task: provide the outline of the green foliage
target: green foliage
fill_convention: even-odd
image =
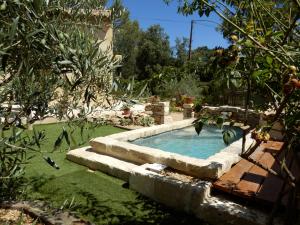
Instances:
[[[133,124],[132,120],[128,118],[121,118],[119,122],[121,126],[127,126]]]
[[[101,14],[97,17],[96,13],[103,9],[103,4],[107,1],[90,0],[86,1],[62,0],[48,1],[40,0],[18,1],[0,1],[1,10],[0,17],[0,74],[1,78],[0,89],[0,100],[1,128],[16,130],[16,126],[24,128],[24,121],[30,124],[37,120],[43,119],[49,115],[71,120],[85,118],[89,110],[91,101],[102,105],[104,100],[96,102],[98,96],[105,96],[111,92],[112,74],[116,66],[112,56],[100,48],[102,42],[95,37],[103,25],[103,18]],[[14,198],[15,194],[20,191],[23,165],[28,161],[26,155],[28,150],[41,152],[40,139],[44,138],[42,134],[34,131],[32,137],[23,136],[19,133],[14,133],[9,137],[3,136],[1,140],[2,144],[0,148],[1,168],[1,198]],[[73,136],[63,129],[54,143],[54,149],[59,148],[64,140],[71,147]],[[20,107],[17,110],[13,109],[12,104],[16,104]],[[50,159],[46,158],[48,163],[52,163]]]
[[[176,67],[180,67],[184,65],[188,58],[188,49],[189,39],[187,38],[181,38],[183,39],[176,38],[175,43],[175,49],[176,59],[175,63]]]
[[[197,134],[200,135],[200,134],[202,130],[205,125],[208,126],[212,125],[217,127],[222,130],[223,140],[226,145],[228,145],[234,141],[236,137],[237,136],[235,131],[233,128],[234,121],[230,120],[230,119],[219,116],[214,116],[207,114],[204,112],[202,112],[202,115],[197,119],[193,122],[194,127]],[[225,121],[226,122],[229,122],[230,125],[228,126],[224,126]]]
[[[137,64],[136,59],[137,61],[138,48],[140,41],[142,33],[139,27],[139,25],[137,21],[128,21],[115,32],[114,49],[114,53],[122,55],[122,66],[119,70],[119,72],[122,76],[122,77],[126,79],[134,76],[135,77],[137,76],[138,72]]]
[[[29,148],[33,151],[39,151],[41,141],[44,139],[44,132],[38,132],[34,130],[33,135],[31,136],[27,134],[23,130],[12,127],[12,129],[7,131],[1,130],[0,149],[0,201],[7,200],[15,200],[21,192],[21,187],[24,187],[26,185],[23,178],[25,162],[28,160],[27,151]]]
[[[203,105],[203,99],[201,98],[196,98],[194,102],[194,108],[193,109],[195,113],[197,113],[201,112],[201,111],[203,108],[202,103]]]
[[[232,129],[228,128],[230,129],[226,129],[222,131],[223,136],[223,140],[226,145],[229,145],[234,140],[236,136],[236,132]]]
[[[145,127],[149,127],[155,124],[153,123],[155,122],[153,117],[149,116],[141,116],[143,117],[139,117],[137,120],[137,124]]]
[[[182,73],[180,70],[173,67],[169,67],[164,69],[159,81],[156,82],[157,85],[153,88],[157,94],[163,97],[171,98],[178,97],[184,95],[192,96],[194,97],[198,97],[202,96],[203,89],[199,81],[195,75]]]
[[[106,52],[101,51],[101,42],[94,39],[94,30],[90,27],[89,32],[85,32],[90,19],[93,15],[91,9],[98,9],[95,7],[96,1],[89,1],[78,4],[70,10],[63,10],[75,2],[69,1],[50,1],[47,5],[45,1],[8,1],[5,10],[0,14],[1,28],[1,33],[0,37],[1,47],[0,59],[2,63],[3,74],[1,97],[0,101],[3,102],[8,100],[16,102],[22,107],[22,116],[29,116],[34,110],[36,117],[43,118],[49,111],[49,103],[58,97],[56,89],[61,88],[64,90],[64,94],[69,94],[69,97],[78,96],[71,101],[89,103],[100,92],[107,92],[110,78],[109,74],[113,71],[115,66]],[[102,17],[94,18],[100,24]],[[94,29],[101,29],[100,26]],[[98,2],[98,7],[101,7]]]
[[[204,125],[204,121],[202,120],[198,120],[194,122],[195,130],[198,135],[200,134]]]
[[[139,47],[137,55],[137,65],[139,72],[138,80],[145,79],[150,79],[152,74],[158,74],[161,70],[162,67],[168,65],[171,56],[171,52],[169,44],[169,38],[165,32],[164,32],[163,28],[158,25],[153,25],[146,30],[143,34],[141,38]]]

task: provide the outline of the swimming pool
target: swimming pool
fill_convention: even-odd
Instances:
[[[177,130],[167,132],[157,135],[138,139],[132,142],[133,144],[159,149],[165,151],[170,152],[201,159],[206,159],[215,154],[219,152],[227,146],[223,140],[222,130],[214,126],[205,126],[198,137],[196,133],[194,127],[189,127]],[[232,142],[237,140],[242,137],[242,130],[239,128],[230,128],[235,130],[236,135],[232,140]],[[225,129],[229,129],[226,126]]]

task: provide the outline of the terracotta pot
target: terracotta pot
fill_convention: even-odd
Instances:
[[[192,104],[194,100],[194,97],[187,97],[184,99],[184,103],[187,104]]]

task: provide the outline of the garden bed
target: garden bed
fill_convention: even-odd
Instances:
[[[159,174],[166,176],[185,182],[191,183],[195,183],[199,181],[200,180],[196,178],[182,173],[179,171],[172,168],[169,168],[169,167],[165,169]]]
[[[39,219],[31,217],[31,216],[25,213],[21,210],[17,209],[10,209],[0,208],[0,224],[11,225],[19,224],[26,225],[33,225],[31,224],[40,225],[45,225],[45,223],[40,222]]]

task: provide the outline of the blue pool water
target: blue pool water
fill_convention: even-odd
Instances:
[[[222,131],[214,126],[208,126],[203,128],[199,136],[196,133],[194,127],[188,127],[183,129],[177,130],[172,131],[149,137],[145,138],[138,139],[132,142],[133,143],[138,145],[145,146],[162,150],[183,155],[202,159],[206,159],[211,156],[218,152],[227,146],[224,144],[223,139]],[[242,137],[242,130],[239,128],[234,128],[236,135],[232,142],[237,140]]]

